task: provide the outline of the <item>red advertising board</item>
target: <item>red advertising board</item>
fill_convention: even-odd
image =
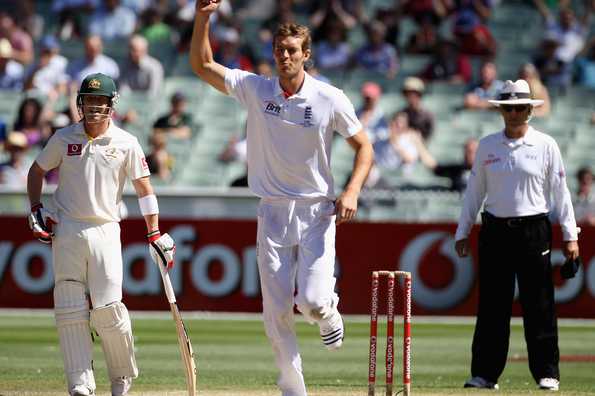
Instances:
[[[411,271],[413,275],[413,312],[417,315],[475,315],[477,299],[477,272],[476,251],[467,259],[457,258],[453,248],[455,224],[352,223],[339,226],[337,234],[337,287],[341,300],[340,304],[342,312],[362,314],[369,313],[370,271],[382,269]],[[177,245],[177,263],[171,275],[180,306],[185,310],[241,312],[259,312],[261,308],[259,284],[255,252],[256,223],[252,221],[214,220],[163,220],[160,227],[171,234]],[[21,218],[0,217],[0,307],[23,308],[52,308],[53,273],[51,266],[51,248],[32,239],[25,220]],[[167,310],[168,306],[164,297],[158,268],[152,263],[143,237],[145,230],[144,220],[125,220],[122,224],[122,237],[124,268],[124,302],[132,310]],[[585,227],[580,235],[580,245],[584,266],[573,280],[563,281],[555,270],[556,298],[560,317],[595,318],[595,227]],[[560,249],[560,231],[556,228],[553,255],[554,264],[562,264],[563,258]],[[477,228],[470,238],[476,247]],[[514,311],[517,316],[520,312],[520,306],[516,302]]]

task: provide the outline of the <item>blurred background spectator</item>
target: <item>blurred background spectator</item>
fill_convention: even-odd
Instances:
[[[497,48],[497,44],[489,28],[485,23],[491,14],[493,0],[457,0],[454,10],[454,23],[453,32],[459,45],[459,50],[462,54],[474,56],[482,56],[488,58],[495,56]]]
[[[105,41],[121,39],[126,39],[133,33],[136,27],[136,14],[131,10],[121,5],[119,0],[103,0],[102,4],[91,16],[89,22],[89,33],[92,35],[98,35]]]
[[[351,46],[346,42],[347,33],[345,27],[338,19],[329,24],[324,35],[315,48],[314,54],[315,58],[315,62],[323,71],[343,71],[348,68],[351,57]]]
[[[79,38],[84,36],[85,32],[83,26],[83,21],[88,13],[92,12],[95,8],[99,6],[101,0],[53,0],[52,5],[52,10],[58,17],[57,36],[64,40],[68,40],[72,38]]]
[[[12,47],[12,59],[24,65],[31,63],[34,58],[34,51],[32,39],[30,35],[20,27],[16,23],[13,16],[7,12],[0,12],[0,38],[4,38],[8,40]]]
[[[595,89],[595,38],[591,38],[591,39],[576,62],[576,71],[577,83],[583,86],[591,89]]]
[[[476,154],[479,143],[477,139],[471,138],[464,143],[463,150],[463,161],[456,163],[430,163],[428,167],[433,171],[434,175],[450,179],[450,190],[462,193],[465,191],[470,173]]]
[[[421,20],[418,30],[416,31],[409,37],[406,48],[406,53],[417,54],[432,54],[436,50],[436,46],[439,44],[439,39],[438,32],[431,18],[428,16]]]
[[[555,55],[559,46],[558,38],[552,35],[549,35],[544,37],[537,53],[532,62],[535,65],[545,84],[551,90],[554,95],[559,95],[565,93],[569,84],[571,84],[571,79],[572,75],[570,66]]]
[[[13,130],[23,133],[27,140],[28,146],[39,145],[49,137],[50,132],[49,125],[49,121],[42,105],[38,99],[31,97],[29,98],[25,98],[21,103],[18,110],[18,114],[13,127]]]
[[[575,217],[578,224],[584,224],[594,226],[595,224],[595,195],[592,189],[593,179],[593,174],[590,167],[582,167],[577,171],[578,190],[573,205],[575,213]]]
[[[410,173],[415,163],[420,161],[430,167],[434,167],[434,160],[428,151],[419,132],[410,127],[407,114],[403,112],[397,112],[392,116],[389,126],[389,135],[386,139],[377,140],[373,145],[375,157],[375,164],[371,170],[370,175],[366,184],[366,188],[385,188],[390,185],[385,179],[383,175],[388,172],[394,172],[398,171],[402,174],[406,174]]]
[[[23,88],[24,70],[22,65],[12,59],[13,55],[13,51],[10,43],[7,39],[3,38],[0,41],[0,89],[7,90],[14,90],[19,91]]]
[[[173,43],[175,31],[167,24],[163,22],[163,16],[159,7],[148,7],[142,14],[140,19],[141,21],[141,25],[139,33],[148,41],[149,45],[155,45],[159,44],[166,45]]]
[[[386,78],[391,79],[395,77],[398,71],[398,62],[397,53],[394,47],[385,41],[386,35],[386,28],[382,22],[375,20],[370,23],[366,28],[367,41],[355,54],[355,64],[367,71],[374,72],[384,75]]]
[[[192,133],[191,129],[192,121],[192,116],[184,110],[186,110],[187,100],[184,94],[177,92],[172,95],[170,102],[171,106],[169,112],[157,119],[153,126],[154,130],[154,134],[162,133],[176,138],[185,139],[189,139]]]
[[[584,9],[581,13],[581,18],[577,19],[574,12],[569,6],[561,7],[558,13],[558,19],[554,18],[551,12],[542,0],[533,0],[536,7],[544,19],[545,29],[544,40],[541,53],[537,57],[535,63],[546,84],[555,90],[555,94],[565,94],[571,82],[572,70],[572,63],[585,45],[589,29],[589,21],[591,13],[595,5],[592,1],[586,0]]]
[[[153,133],[149,138],[149,143],[151,150],[146,157],[146,160],[151,174],[156,176],[161,181],[166,182],[170,181],[174,162],[174,158],[167,150],[167,138],[165,134],[159,132],[157,133]]]
[[[359,0],[329,0],[320,2],[312,2],[313,6],[310,18],[310,24],[315,33],[314,37],[316,41],[321,37],[318,35],[328,29],[328,24],[333,24],[336,20],[347,29],[351,29],[355,27],[357,23],[363,21],[363,1]]]
[[[567,64],[571,63],[579,52],[583,49],[589,28],[589,21],[593,6],[590,0],[585,1],[585,8],[581,14],[581,18],[577,19],[573,10],[568,6],[560,8],[559,12],[558,19],[554,18],[550,11],[545,5],[543,0],[534,0],[536,7],[544,19],[546,36],[555,38],[559,45],[556,50],[556,58]]]
[[[246,166],[246,170],[243,175],[233,180],[230,185],[232,187],[248,187],[247,160],[247,141],[245,133],[244,133],[243,137],[234,136],[229,140],[224,149],[219,155],[218,160],[224,163],[241,162]]]
[[[425,89],[425,85],[423,81],[416,77],[409,77],[405,79],[402,89],[402,93],[406,101],[406,106],[402,109],[400,111],[406,114],[408,119],[408,125],[419,132],[424,140],[428,140],[432,135],[434,131],[434,117],[432,113],[423,107],[422,99]]]
[[[8,154],[8,160],[0,164],[0,184],[13,187],[25,187],[27,183],[27,175],[32,162],[32,161],[27,160],[26,153],[29,147],[27,142],[27,138],[23,133],[15,131],[9,133],[4,144],[4,149]]]
[[[363,84],[361,89],[362,103],[361,107],[355,112],[362,125],[363,129],[367,132],[369,138],[372,143],[376,142],[378,140],[386,139],[388,136],[388,125],[383,111],[378,104],[382,94],[382,89],[377,83],[371,82],[367,82]]]
[[[404,15],[412,18],[420,26],[424,23],[429,23],[437,27],[447,15],[452,6],[449,0],[404,0],[400,2],[400,12]]]
[[[19,0],[14,8],[15,15],[16,15],[15,19],[18,20],[18,23],[22,28],[32,39],[37,40],[42,37],[46,24],[43,16],[37,12],[36,0]]]
[[[493,110],[494,106],[489,103],[488,100],[495,99],[502,88],[503,82],[497,78],[497,70],[496,65],[492,62],[486,62],[481,66],[480,73],[480,81],[465,94],[464,101],[464,108],[471,110]]]
[[[68,80],[68,76],[66,72],[68,61],[64,56],[60,55],[60,45],[55,37],[48,35],[41,42],[40,54],[38,60],[26,71],[25,86],[25,90],[34,90],[46,95],[55,95],[65,94]]]
[[[267,60],[262,59],[257,62],[255,69],[255,73],[262,76],[269,78],[273,77],[273,69],[271,65]]]
[[[124,94],[127,90],[144,92],[150,96],[155,96],[161,91],[164,77],[164,71],[160,62],[148,54],[148,42],[143,36],[135,35],[129,39],[129,51],[128,58],[122,69],[118,87],[120,92]]]
[[[540,78],[539,73],[533,64],[529,63],[524,63],[519,70],[518,78],[526,80],[529,84],[530,90],[534,99],[539,99],[543,100],[543,104],[540,106],[534,107],[533,114],[536,117],[546,117],[550,114],[551,108],[551,103],[548,89],[542,82]]]
[[[433,58],[421,72],[419,76],[427,81],[443,81],[451,83],[469,83],[472,77],[472,67],[469,58],[465,55],[460,53],[458,45],[454,41],[441,40],[434,49]]]
[[[73,81],[73,85],[77,90],[85,76],[96,73],[102,73],[108,75],[114,80],[118,80],[120,73],[119,68],[115,60],[110,57],[103,54],[103,43],[101,37],[97,35],[91,35],[85,39],[85,56],[81,58],[72,61],[68,66],[67,71]]]
[[[217,31],[217,37],[219,45],[214,55],[215,61],[226,67],[232,69],[241,69],[247,71],[252,71],[253,67],[252,63],[248,56],[243,54],[240,49],[240,37],[238,32],[235,28],[229,27],[221,28]]]

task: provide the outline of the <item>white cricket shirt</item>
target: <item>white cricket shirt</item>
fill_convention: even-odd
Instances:
[[[133,180],[150,175],[143,151],[136,137],[115,126],[112,121],[105,133],[94,139],[85,133],[83,123],[81,122],[59,130],[52,136],[36,160],[37,164],[46,171],[59,167],[59,180],[54,199],[57,209],[69,218],[96,223],[115,222],[120,221],[119,208],[123,188],[127,178]]]
[[[337,131],[345,138],[351,137],[363,129],[357,118],[352,104],[342,91],[330,85],[315,79],[306,73],[304,82],[299,92],[286,99],[280,86],[278,77],[270,79],[237,69],[227,69],[225,77],[225,82],[228,92],[247,108],[248,178],[250,189],[259,197],[309,198],[335,198],[333,181],[330,164],[330,158],[333,132]]]
[[[557,144],[553,138],[529,126],[524,137],[514,140],[508,139],[502,131],[483,138],[480,142],[465,194],[463,208],[460,216],[455,239],[459,240],[467,237],[485,198],[484,210],[497,217],[519,217],[547,213],[553,210],[562,228],[563,238],[566,241],[578,239],[575,219],[569,191],[567,187],[564,167],[560,151]]]

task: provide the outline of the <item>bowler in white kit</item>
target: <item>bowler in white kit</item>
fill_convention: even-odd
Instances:
[[[191,66],[199,77],[223,93],[235,97],[248,111],[247,130],[249,187],[261,200],[258,209],[257,252],[263,302],[263,314],[266,333],[273,347],[280,374],[277,382],[283,396],[307,396],[294,325],[294,304],[310,323],[318,323],[323,344],[329,349],[337,349],[342,345],[344,334],[343,320],[338,310],[338,296],[334,293],[335,225],[352,219],[356,213],[358,197],[373,160],[373,150],[349,100],[341,90],[319,81],[304,71],[304,64],[311,56],[311,38],[307,27],[291,23],[280,25],[272,42],[278,77],[270,79],[240,70],[231,70],[215,62],[209,40],[209,18],[219,5],[219,0],[198,0],[190,56]],[[330,155],[333,135],[336,130],[356,152],[352,177],[341,195],[336,199],[330,165]]]
[[[96,387],[93,370],[91,327],[95,329],[101,340],[113,396],[126,395],[138,374],[130,317],[122,300],[122,258],[119,221],[119,209],[126,180],[131,180],[139,199],[140,210],[146,221],[150,254],[157,264],[172,267],[175,245],[168,234],[160,234],[158,224],[158,205],[149,178],[149,171],[142,149],[134,136],[114,125],[111,117],[117,97],[116,85],[110,77],[99,73],[87,76],[82,82],[77,98],[77,104],[82,120],[55,133],[30,168],[27,187],[31,208],[29,224],[34,236],[44,243],[51,243],[55,281],[54,292],[54,309],[69,394],[73,396],[94,396]],[[50,212],[40,202],[44,174],[55,167],[59,169],[59,182],[53,198],[56,211]],[[87,297],[92,301],[90,309]]]

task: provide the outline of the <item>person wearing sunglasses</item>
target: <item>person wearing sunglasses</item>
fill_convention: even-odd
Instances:
[[[561,154],[557,144],[553,138],[529,125],[535,107],[544,102],[532,98],[528,83],[524,80],[511,81],[507,80],[497,99],[488,101],[497,107],[504,121],[504,129],[483,138],[480,142],[469,180],[455,238],[455,249],[460,257],[469,255],[469,235],[478,213],[483,203],[482,224],[479,235],[479,303],[472,349],[471,378],[465,383],[465,387],[498,389],[497,383],[506,363],[509,343],[511,314],[516,280],[523,317],[530,371],[540,389],[557,391],[559,387],[559,351],[551,265],[552,233],[549,217],[550,210],[559,221],[563,236],[563,253],[566,258],[573,260],[579,256],[578,233]]]

